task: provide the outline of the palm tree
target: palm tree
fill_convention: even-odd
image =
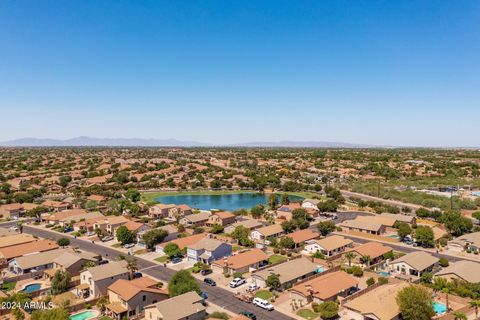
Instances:
[[[23,222],[19,221],[18,223],[17,221],[17,226],[19,230],[20,233],[23,233]]]
[[[356,256],[357,255],[353,252],[347,252],[345,255],[345,257],[348,261],[349,267],[351,267],[351,262]]]
[[[450,310],[449,305],[449,290],[448,288],[444,288],[443,287],[442,292],[445,293],[446,297],[446,303],[447,313]]]
[[[460,312],[456,312],[452,315],[454,315],[454,320],[468,320],[467,316],[464,313]]]
[[[369,266],[372,260],[370,256],[367,255],[362,258],[363,263],[367,266]]]
[[[470,301],[470,307],[474,308],[475,312],[475,319],[478,319],[478,313],[480,305],[480,300],[474,300]]]
[[[138,270],[137,261],[135,258],[128,258],[126,259],[127,263],[127,268],[130,272],[130,275],[133,280],[133,277],[134,273]]]

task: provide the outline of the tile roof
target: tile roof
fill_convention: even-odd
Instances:
[[[351,249],[346,251],[352,251],[356,252],[362,256],[363,257],[368,256],[372,259],[382,256],[387,253],[393,250],[391,247],[389,247],[377,242],[369,242],[362,244]]]
[[[447,267],[440,271],[435,274],[435,276],[444,276],[452,274],[457,276],[465,281],[472,283],[480,283],[480,263],[475,262],[466,260],[462,260],[457,262],[452,263]]]
[[[256,229],[256,231],[266,237],[280,233],[284,232],[283,231],[283,229],[281,225],[279,224],[273,224],[268,226]]]
[[[310,229],[306,228],[308,229],[298,230],[292,233],[287,234],[286,237],[290,237],[296,244],[298,244],[305,241],[314,239],[319,237],[320,235],[319,233],[315,232]]]
[[[270,267],[261,270],[252,274],[265,279],[271,274],[277,274],[279,277],[281,283],[285,283],[294,280],[317,270],[318,266],[309,259],[303,257],[301,258],[295,259]]]
[[[147,292],[159,294],[166,295],[168,294],[168,290],[158,288],[157,286],[158,282],[148,277],[143,277],[130,280],[120,279],[116,281],[107,288],[116,293],[123,299],[127,301],[129,300],[141,292]]]
[[[414,251],[416,252],[411,252],[395,260],[390,262],[390,264],[394,264],[403,262],[409,265],[415,269],[421,271],[433,265],[439,261],[438,258],[426,252],[422,251]]]
[[[347,246],[353,243],[353,241],[351,240],[338,235],[332,235],[325,238],[317,240],[314,240],[319,246],[328,251],[330,251]]]
[[[101,265],[94,267],[90,268],[83,272],[89,272],[91,275],[94,281],[103,279],[118,275],[125,273],[128,273],[128,269],[126,268],[127,262],[123,260],[119,261],[114,261],[107,264]]]
[[[359,283],[357,280],[345,272],[343,271],[337,271],[322,275],[302,283],[293,287],[291,290],[299,292],[305,296],[313,295],[321,300],[326,300],[334,297],[341,292],[350,288],[358,285]]]
[[[218,260],[213,263],[223,267],[226,263],[230,268],[237,269],[252,265],[261,261],[268,260],[268,255],[264,253],[261,249],[254,249],[234,255],[227,258]]]
[[[11,234],[13,235],[9,235],[0,237],[0,248],[3,248],[16,245],[32,242],[36,240],[32,235],[26,234]]]
[[[198,250],[203,249],[209,251],[213,251],[219,247],[224,243],[220,241],[212,238],[205,237],[199,241],[187,247],[196,250]]]
[[[178,245],[178,246],[181,250],[188,246],[193,245],[205,237],[204,233],[200,234],[198,234],[181,238],[176,239],[171,241],[160,244],[161,247],[165,247],[166,245],[170,243],[174,243]]]
[[[196,292],[192,291],[177,296],[154,304],[146,307],[146,308],[156,308],[160,312],[162,316],[162,320],[177,320],[186,318],[199,312],[205,311],[206,307],[201,304],[202,299]]]
[[[54,242],[49,240],[38,240],[38,241],[12,246],[0,249],[0,257],[7,260],[25,255],[30,253],[41,252],[57,249],[58,245]]]

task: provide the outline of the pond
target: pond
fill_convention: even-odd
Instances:
[[[154,199],[158,202],[166,204],[185,204],[193,208],[204,210],[208,210],[215,209],[233,211],[241,209],[249,209],[263,203],[265,206],[268,202],[268,194],[252,192],[250,193],[238,193],[214,195],[192,195],[176,194],[161,196]],[[290,195],[289,197],[290,201],[300,201],[304,199],[302,197]]]

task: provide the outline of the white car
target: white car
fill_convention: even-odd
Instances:
[[[246,280],[243,278],[236,278],[232,280],[229,284],[229,285],[231,288],[235,288],[241,285],[246,283]]]
[[[136,245],[133,243],[128,243],[130,244],[125,244],[124,247],[125,249],[129,249],[134,247]]]
[[[260,289],[260,287],[258,285],[254,284],[250,284],[247,289],[247,292],[254,292]]]
[[[254,299],[252,302],[253,304],[266,310],[270,311],[274,310],[274,308],[272,304],[271,304],[267,301],[260,298],[254,298]]]

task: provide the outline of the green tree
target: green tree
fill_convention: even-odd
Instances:
[[[415,240],[419,243],[426,246],[433,247],[434,245],[434,234],[432,228],[428,226],[418,226],[415,231]]]
[[[64,247],[70,245],[70,240],[67,238],[59,238],[57,241],[57,245],[60,245],[58,246]]]
[[[254,207],[250,210],[251,215],[255,218],[259,218],[262,217],[265,212],[265,210],[264,206],[260,204]]]
[[[85,269],[91,268],[97,266],[97,264],[93,261],[87,261],[83,266],[84,270]]]
[[[145,244],[147,248],[147,249],[151,251],[154,250],[156,245],[164,241],[164,239],[168,236],[168,232],[166,230],[160,229],[154,229],[144,233],[142,236],[142,240]]]
[[[72,181],[72,177],[67,175],[65,176],[61,176],[59,179],[59,185],[63,188],[67,187],[70,182]]]
[[[177,257],[181,255],[181,251],[179,247],[176,243],[169,243],[164,247],[163,252],[170,258]]]
[[[52,309],[36,310],[32,312],[30,320],[67,320],[69,319],[69,315],[67,311],[63,308],[54,308]]]
[[[185,270],[182,270],[175,273],[173,277],[171,278],[168,286],[169,296],[174,297],[188,292],[195,291],[200,295],[201,294],[201,290],[195,278],[191,275],[189,271]]]
[[[368,278],[366,282],[367,286],[371,286],[375,284],[375,278],[371,277],[369,278]]]
[[[319,202],[317,205],[318,208],[320,212],[336,212],[338,208],[338,202],[332,199],[327,199],[327,200]]]
[[[268,200],[269,208],[272,210],[276,210],[278,207],[278,195],[276,193],[272,193],[271,195],[270,193]]]
[[[339,308],[337,303],[332,301],[327,301],[319,305],[319,311],[321,319],[327,320],[331,319],[335,319],[339,316],[338,315]]]
[[[352,260],[356,257],[356,254],[355,253],[350,251],[351,252],[347,252],[345,255],[346,260],[347,259],[349,266],[350,268]]]
[[[405,288],[400,291],[396,297],[397,303],[401,312],[403,319],[408,320],[430,320],[435,314],[432,305],[432,296],[428,290],[422,287],[413,285]]]
[[[57,295],[59,294],[67,291],[70,283],[71,277],[68,271],[65,271],[60,270],[56,271],[51,281],[51,291],[53,295]]]
[[[218,224],[215,224],[211,227],[210,232],[214,234],[219,234],[223,232],[224,231],[224,227],[222,225]]]
[[[400,238],[400,239],[404,239],[406,236],[411,234],[412,230],[410,226],[406,223],[402,222],[398,224],[397,228],[397,233]]]
[[[454,319],[455,320],[468,320],[467,316],[463,313],[458,311],[453,313]]]
[[[286,220],[288,221],[283,221],[281,224],[282,229],[287,233],[290,233],[296,230],[297,229],[297,225],[294,220]]]
[[[444,268],[449,266],[449,262],[448,259],[447,259],[443,257],[439,259],[439,265]]]
[[[289,237],[285,236],[281,238],[279,242],[279,246],[282,248],[289,249],[293,249],[295,247],[295,243],[291,237]]]
[[[290,204],[290,200],[288,194],[284,193],[283,193],[281,197],[281,203],[282,205],[286,205]]]
[[[274,290],[278,290],[281,286],[281,283],[278,275],[276,274],[271,274],[267,277],[266,281],[266,285]]]
[[[472,220],[467,218],[463,216],[458,212],[449,211],[443,214],[438,220],[443,223],[449,232],[455,237],[457,237],[469,232],[470,232],[473,227]]]
[[[135,238],[136,238],[135,233],[131,232],[126,226],[121,226],[117,228],[116,233],[117,240],[123,245],[134,242]]]
[[[137,202],[140,201],[141,197],[141,195],[139,191],[134,189],[128,189],[125,194],[125,197],[131,201],[133,202]]]
[[[335,224],[331,221],[322,221],[317,224],[317,228],[319,232],[320,232],[322,236],[326,236],[335,230],[336,228]]]

